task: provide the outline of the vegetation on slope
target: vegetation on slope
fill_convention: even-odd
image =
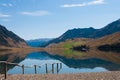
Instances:
[[[90,41],[85,44],[88,45],[92,48],[94,48],[104,45],[108,44],[106,45],[111,45],[115,44],[120,43],[120,32],[116,32],[116,33],[109,35],[96,39]]]
[[[43,46],[48,46],[49,44],[62,42],[68,39],[79,38],[98,38],[108,35],[112,34],[116,32],[119,32],[120,30],[120,19],[118,20],[117,20],[111,23],[104,27],[99,29],[95,29],[91,27],[89,28],[84,28],[72,29],[67,31],[59,37],[50,41]]]
[[[88,41],[92,39],[86,38],[75,38],[73,39],[68,39],[62,42],[54,44],[50,44],[50,45],[46,47],[48,48],[63,48],[70,49],[76,46],[83,45]]]
[[[64,48],[65,50],[64,51],[67,55],[67,53],[70,54],[68,53],[73,53],[72,50],[73,49],[74,50],[83,51],[87,51],[87,50],[92,49],[96,49],[103,50],[103,48],[105,48],[110,51],[116,51],[120,50],[120,32],[117,32],[111,35],[108,35],[97,39],[83,38],[79,38],[69,39],[63,42],[62,42],[56,44],[52,44],[47,47],[48,48]],[[84,49],[88,49],[86,50]]]
[[[45,48],[49,49],[48,48],[50,49],[49,52],[52,50],[54,52],[56,52],[61,53],[58,55],[61,55],[69,58],[73,57],[77,58],[77,57],[81,58],[79,57],[83,57],[87,54],[83,54],[85,53],[83,52],[74,51],[72,48],[76,46],[83,45],[88,41],[91,39],[83,38],[75,38],[73,39],[69,39],[63,42],[58,43],[54,44],[51,44]],[[59,52],[59,51],[60,51],[61,52]]]
[[[0,46],[13,47],[26,47],[27,45],[25,41],[21,38],[15,34],[11,31],[7,30],[4,26],[0,25]]]

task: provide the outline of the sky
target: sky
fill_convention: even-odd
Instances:
[[[84,28],[93,27],[98,29],[103,27],[112,22],[118,19],[120,19],[120,0],[0,0],[0,24],[4,26],[9,30],[12,31],[22,38],[26,40],[32,39],[45,38],[54,38],[58,37],[66,31],[70,29],[77,28]]]

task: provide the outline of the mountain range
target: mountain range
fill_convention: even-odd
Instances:
[[[53,39],[51,38],[41,38],[39,39],[27,40],[26,41],[27,44],[32,47],[40,47],[45,44],[49,41]]]
[[[9,47],[26,47],[28,42],[28,46],[29,45],[32,43],[35,42],[35,45],[36,45],[36,41],[38,46],[36,46],[35,47],[45,47],[49,45],[49,44],[62,42],[68,40],[66,39],[81,38],[92,38],[97,39],[105,36],[108,35],[115,33],[120,31],[120,19],[117,20],[111,23],[100,29],[94,29],[93,27],[87,28],[77,28],[66,31],[66,32],[57,38],[50,40],[52,39],[40,39],[27,41],[27,43],[26,42],[25,40],[21,38],[11,31],[7,30],[4,26],[0,25],[0,47],[4,46]],[[34,46],[33,44],[32,45],[33,48]],[[41,42],[43,43],[38,43]],[[118,35],[117,37],[119,37]]]
[[[61,36],[50,41],[44,45],[44,47],[50,45],[48,44],[57,43],[67,40],[66,39],[81,38],[99,38],[107,35],[112,34],[116,32],[119,32],[120,30],[120,19],[117,20],[111,23],[100,29],[95,29],[91,27],[89,28],[84,28],[72,29],[67,31],[62,35]]]
[[[24,39],[21,38],[11,31],[7,30],[4,26],[0,25],[0,47],[26,47],[27,45]]]

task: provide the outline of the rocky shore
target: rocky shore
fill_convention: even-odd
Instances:
[[[102,72],[88,73],[77,73],[73,74],[75,73],[71,74],[34,74],[20,75],[21,74],[17,75],[16,74],[12,75],[8,75],[6,80],[120,80],[120,71],[112,71],[110,72]],[[4,80],[4,75],[0,75],[0,80]]]

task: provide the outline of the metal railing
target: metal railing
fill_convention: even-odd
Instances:
[[[7,69],[8,69],[7,65],[10,64],[8,65],[12,65],[16,66],[21,67],[22,71],[22,74],[25,74],[25,68],[34,68],[35,74],[37,74],[37,67],[41,68],[41,67],[45,65],[46,73],[47,74],[51,72],[54,73],[54,65],[56,64],[57,70],[57,74],[62,68],[62,63],[46,63],[41,65],[34,65],[30,66],[20,65],[17,63],[13,63],[5,61],[0,61],[0,65],[1,63],[4,64],[4,77],[6,80],[7,76]],[[48,71],[48,65],[51,65],[52,66],[52,70]],[[59,66],[60,66],[60,67],[59,68]]]

